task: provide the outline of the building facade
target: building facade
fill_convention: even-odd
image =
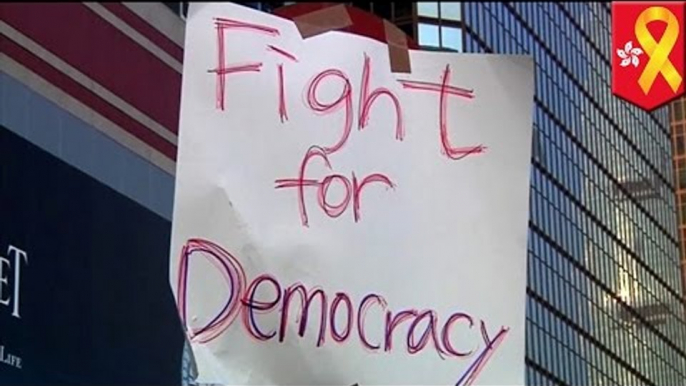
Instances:
[[[527,384],[650,385],[682,384],[686,378],[686,329],[682,307],[683,291],[680,274],[674,176],[670,163],[671,148],[667,108],[649,114],[612,96],[610,79],[610,4],[604,3],[464,3],[464,52],[520,53],[533,55],[536,63],[535,138],[533,144],[527,321]]]
[[[671,103],[670,107],[671,117],[671,128],[673,143],[673,163],[675,171],[675,183],[677,194],[677,201],[679,216],[679,236],[681,247],[681,259],[682,277],[683,283],[686,283],[686,131],[686,98],[679,98]]]
[[[536,63],[536,87],[529,243],[529,277],[527,308],[527,385],[680,385],[686,382],[686,332],[678,239],[686,236],[686,228],[677,229],[677,209],[683,214],[686,200],[675,199],[675,189],[686,189],[686,164],[683,142],[671,142],[668,109],[649,114],[610,95],[610,4],[600,3],[419,3],[403,4],[352,2],[356,6],[393,21],[424,48],[474,53],[511,53],[532,55]],[[146,3],[0,4],[0,128],[115,193],[119,201],[131,203],[156,222],[170,224],[172,207],[186,2]],[[675,138],[683,138],[684,103],[675,102],[673,111]],[[181,371],[183,384],[192,383],[192,359],[185,349]],[[244,4],[269,12],[285,4],[276,1]],[[673,144],[677,175],[685,177],[677,181],[671,165]],[[123,370],[110,369],[111,377],[122,376]],[[0,369],[0,383],[8,382]]]
[[[182,54],[184,21],[160,3],[42,3],[0,3],[0,209],[0,260],[2,300],[0,307],[0,384],[151,384],[179,384],[184,337],[172,295],[168,289],[168,269]],[[9,307],[4,306],[8,288],[16,288]],[[5,261],[12,261],[10,275]]]

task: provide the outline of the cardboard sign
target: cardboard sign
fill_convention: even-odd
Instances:
[[[171,266],[171,283],[194,350],[201,382],[248,385],[283,384],[524,384],[524,340],[528,198],[533,95],[533,62],[527,57],[409,51],[410,72],[392,73],[388,44],[340,31],[304,35],[294,22],[229,3],[192,5],[187,23]]]

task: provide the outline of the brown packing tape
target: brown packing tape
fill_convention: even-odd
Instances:
[[[294,18],[293,20],[303,38],[307,38],[330,31],[348,27],[352,24],[352,20],[344,4],[340,4],[319,10],[303,15]]]
[[[404,32],[400,30],[397,26],[385,20],[384,21],[385,35],[389,51],[389,56],[391,71],[394,73],[411,73],[411,66],[407,38]]]
[[[315,11],[293,18],[293,21],[298,29],[303,39],[318,35],[329,31],[347,28],[353,24],[350,14],[344,4],[339,4]],[[386,20],[383,20],[385,38],[388,46],[391,71],[394,73],[411,73],[411,68],[407,38],[404,32],[394,25]]]

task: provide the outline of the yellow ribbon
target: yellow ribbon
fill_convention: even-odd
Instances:
[[[673,91],[676,92],[680,86],[682,81],[682,77],[671,62],[669,56],[678,38],[680,29],[678,20],[674,14],[668,9],[664,7],[654,6],[646,9],[640,14],[636,21],[635,28],[635,33],[638,41],[650,59],[640,77],[638,82],[645,94],[648,93],[657,77],[661,73]],[[651,21],[661,21],[668,24],[663,35],[659,42],[655,41],[647,26]]]

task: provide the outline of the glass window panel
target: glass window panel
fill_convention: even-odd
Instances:
[[[440,4],[441,10],[440,15],[441,13],[441,19],[450,20],[460,21],[462,19],[461,8],[461,3],[457,2],[441,2]],[[422,3],[417,3],[420,4]]]
[[[678,171],[679,187],[679,189],[686,189],[686,169],[682,169]]]
[[[442,27],[442,47],[459,51],[462,51],[462,28],[446,27]]]
[[[678,101],[672,105],[674,112],[675,120],[679,121],[683,119],[684,118],[683,109],[684,105],[682,100]]]
[[[419,23],[418,28],[418,35],[419,45],[423,46],[440,47],[439,36],[439,27],[436,25],[423,23]]]
[[[417,14],[420,16],[438,18],[438,2],[417,2]]]

